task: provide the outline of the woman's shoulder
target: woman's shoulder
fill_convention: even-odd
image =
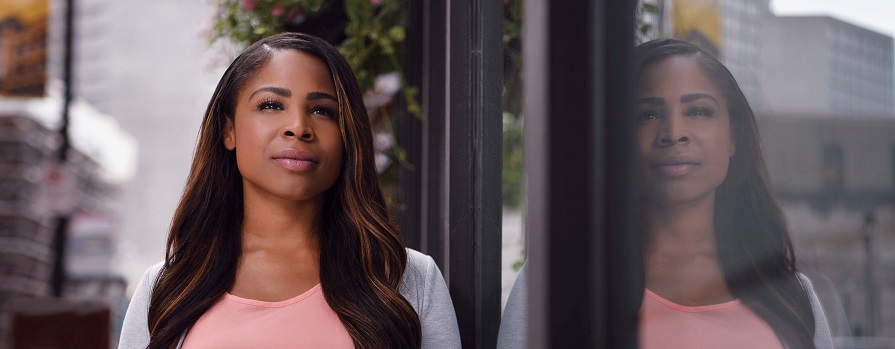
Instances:
[[[147,268],[142,277],[132,296],[123,321],[120,339],[119,340],[119,348],[145,348],[149,341],[148,324],[148,310],[152,292],[159,274],[164,264],[162,261]]]
[[[805,274],[801,272],[797,272],[796,274],[798,277],[803,286],[807,289],[809,289],[813,290],[813,285],[810,280]]]
[[[419,313],[425,310],[427,304],[434,300],[437,301],[447,293],[447,288],[442,275],[436,263],[430,256],[407,247],[407,263],[400,288],[400,292],[417,311]]]
[[[815,320],[815,338],[814,336],[815,347],[819,349],[832,349],[833,347],[831,330],[822,305],[812,282],[805,274],[800,272],[797,274],[799,279],[809,298],[810,303]]]
[[[442,275],[436,263],[432,257],[412,249],[407,248],[407,262],[400,292],[411,305],[418,314],[422,330],[423,348],[460,348],[460,340],[456,317],[448,288]]]
[[[425,289],[427,282],[430,282],[431,276],[436,273],[439,274],[438,267],[430,256],[410,248],[406,248],[407,258],[407,262],[401,288],[402,292],[420,289]]]
[[[141,279],[138,284],[134,292],[133,298],[137,298],[146,295],[151,294],[160,273],[164,265],[163,261],[154,264],[148,267],[144,272]]]
[[[162,269],[164,265],[164,261],[160,261],[148,267],[144,273],[142,278],[141,283],[149,279],[153,281],[157,278]]]
[[[415,273],[424,272],[435,265],[435,263],[431,256],[415,250],[411,248],[405,248],[407,255],[407,264],[405,272],[411,272]]]

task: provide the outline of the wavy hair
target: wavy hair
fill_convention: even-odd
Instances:
[[[148,313],[150,339],[149,348],[174,348],[183,334],[219,299],[232,287],[241,253],[241,229],[244,214],[242,182],[234,153],[223,146],[223,131],[227,120],[233,121],[238,94],[248,80],[279,50],[296,50],[313,55],[325,63],[333,80],[339,107],[339,124],[344,150],[340,174],[335,184],[325,192],[318,236],[320,247],[320,280],[328,304],[336,312],[358,348],[419,348],[422,342],[419,316],[399,291],[407,260],[406,250],[388,213],[375,169],[371,130],[357,81],[348,64],[333,46],[316,37],[298,33],[283,33],[266,38],[250,46],[231,63],[218,84],[205,113],[193,162],[184,192],[173,218],[168,237],[164,264],[152,292]]]
[[[758,129],[753,112],[734,78],[727,68],[715,58],[691,43],[672,39],[660,39],[643,43],[635,48],[635,65],[637,82],[641,71],[649,65],[673,56],[687,56],[695,60],[705,74],[727,98],[731,129],[736,151],[730,162],[727,176],[717,190],[714,218],[719,260],[728,287],[735,296],[741,299],[771,326],[782,341],[791,347],[802,348],[814,348],[815,322],[808,295],[797,271],[793,245],[785,219],[772,190],[762,152]]]

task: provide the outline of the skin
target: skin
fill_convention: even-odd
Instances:
[[[714,203],[716,191],[726,176],[730,159],[736,153],[732,138],[726,98],[704,73],[693,58],[680,55],[669,57],[645,67],[638,82],[639,149],[641,157],[640,167],[645,185],[645,214],[649,234],[645,254],[646,288],[671,302],[687,306],[697,306],[723,303],[734,299],[726,286],[717,253],[714,225]]]
[[[319,283],[319,245],[316,238],[323,195],[335,182],[340,172],[343,146],[337,113],[339,109],[332,78],[324,62],[309,54],[293,50],[281,50],[274,53],[269,62],[262,66],[240,91],[234,118],[225,128],[224,147],[236,152],[237,164],[243,179],[244,205],[244,223],[242,229],[242,254],[231,294],[244,298],[273,302],[286,300],[302,294]],[[284,167],[276,160],[277,154],[287,149],[309,152],[317,158],[317,162],[306,169],[297,170]]]

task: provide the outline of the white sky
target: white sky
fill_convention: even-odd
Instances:
[[[892,17],[895,12],[895,0],[771,0],[771,11],[778,15],[828,15],[847,22],[891,36],[895,37],[895,21]]]

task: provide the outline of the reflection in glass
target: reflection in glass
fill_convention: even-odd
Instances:
[[[728,70],[712,56],[689,42],[665,39],[643,43],[636,50],[638,140],[643,191],[643,226],[646,236],[644,251],[646,289],[641,314],[641,348],[725,347],[732,348],[832,347],[829,329],[810,281],[796,270],[793,244],[782,212],[770,186],[753,113],[742,91]]]

